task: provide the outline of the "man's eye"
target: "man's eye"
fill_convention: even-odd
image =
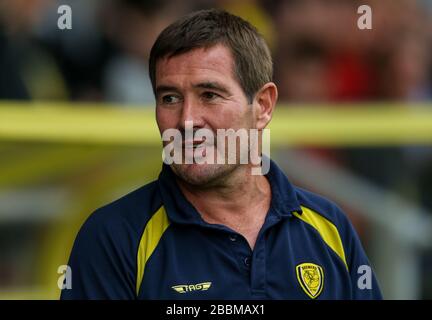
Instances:
[[[165,104],[171,104],[178,103],[180,99],[178,99],[180,98],[174,95],[166,95],[162,97],[162,102]]]
[[[213,92],[204,92],[203,94],[202,92],[202,97],[207,100],[214,100],[216,98],[220,97],[219,95]]]

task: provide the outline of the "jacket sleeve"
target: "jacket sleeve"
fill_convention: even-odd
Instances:
[[[133,253],[134,251],[135,242],[132,238],[133,230],[119,215],[108,210],[98,209],[87,220],[82,227],[77,236],[69,259],[68,265],[71,271],[71,288],[62,290],[60,299],[64,300],[79,299],[136,299],[135,288],[135,262]]]

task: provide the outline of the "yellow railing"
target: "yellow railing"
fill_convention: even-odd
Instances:
[[[427,144],[432,144],[432,105],[424,105],[378,104],[350,105],[351,104],[333,106],[327,105],[312,106],[304,105],[278,105],[270,125],[272,146],[314,145],[321,146],[336,146]],[[128,107],[112,105],[89,104],[49,103],[36,102],[28,103],[9,102],[0,104],[0,139],[16,141],[72,142],[88,144],[160,145],[159,133],[157,129],[153,107]]]

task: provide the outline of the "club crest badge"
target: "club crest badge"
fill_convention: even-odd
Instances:
[[[312,299],[317,298],[321,293],[323,289],[324,283],[324,275],[323,268],[317,264],[311,263],[303,263],[296,266],[296,272],[297,278],[301,287],[308,296]]]

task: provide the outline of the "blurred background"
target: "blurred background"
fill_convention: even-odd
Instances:
[[[346,211],[357,230],[379,279],[385,299],[432,299],[432,54],[432,0],[237,0],[188,0],[184,1],[154,0],[0,0],[0,299],[58,299],[58,266],[66,264],[73,241],[80,226],[92,211],[156,178],[161,166],[161,151],[154,119],[154,100],[147,68],[150,48],[161,30],[180,16],[198,9],[221,7],[253,23],[267,40],[274,58],[275,78],[280,94],[278,109],[273,121],[271,154],[295,184],[331,198]],[[364,3],[372,8],[372,30],[359,30],[357,8]],[[56,11],[65,3],[72,9],[72,30],[60,30],[57,24],[60,14]]]

